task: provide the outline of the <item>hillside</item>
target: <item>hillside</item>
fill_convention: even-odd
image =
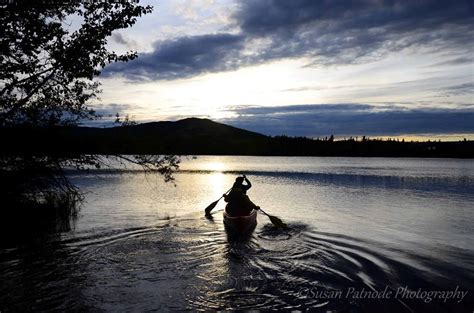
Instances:
[[[259,154],[263,152],[259,148],[267,143],[270,138],[260,134],[226,125],[206,119],[189,118],[173,122],[154,122],[129,126],[106,128],[83,127],[45,128],[20,128],[0,129],[0,133],[3,143],[4,151],[28,153],[87,153],[110,154],[165,154],[169,153],[178,154]]]

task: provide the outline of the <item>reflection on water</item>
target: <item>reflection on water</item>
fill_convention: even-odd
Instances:
[[[279,231],[268,225],[259,228],[246,240],[228,241],[219,213],[213,222],[195,214],[180,218],[164,220],[152,227],[140,227],[63,240],[44,247],[11,250],[2,252],[2,277],[10,278],[2,288],[2,303],[12,309],[44,310],[53,309],[101,309],[112,311],[167,309],[217,310],[232,309],[273,309],[278,310],[319,308],[323,312],[378,312],[382,309],[387,312],[402,312],[440,310],[445,304],[437,299],[427,303],[419,299],[387,299],[383,301],[342,296],[331,299],[321,296],[323,291],[341,292],[344,296],[350,290],[383,291],[386,287],[395,292],[400,287],[407,286],[411,289],[436,290],[450,289],[452,283],[464,282],[463,290],[472,289],[465,271],[460,267],[390,249],[372,241],[361,241],[346,236],[316,231],[306,224],[290,224],[290,231]],[[460,304],[452,299],[447,302],[446,309],[470,313],[468,298]],[[472,256],[459,250],[457,257],[465,261],[472,260]],[[400,262],[393,258],[393,254],[402,255],[406,261]],[[449,277],[435,274],[446,273]]]
[[[307,310],[329,312],[472,312],[474,283],[474,254],[472,246],[473,198],[471,190],[474,174],[472,163],[462,161],[458,163],[445,160],[424,161],[415,169],[414,160],[388,160],[390,170],[382,169],[379,159],[367,161],[355,160],[352,169],[347,159],[291,158],[274,160],[280,166],[272,171],[268,158],[240,158],[206,157],[193,165],[185,164],[185,172],[177,175],[177,186],[163,184],[155,177],[132,173],[104,173],[97,175],[77,175],[73,179],[89,192],[75,230],[46,240],[0,251],[0,311],[91,310],[119,311],[259,309],[264,310]],[[212,220],[205,219],[202,211],[211,202],[219,198],[240,172],[247,172],[254,186],[249,192],[250,196],[270,213],[278,215],[290,224],[288,232],[274,229],[265,216],[259,216],[258,226],[250,236],[237,240],[227,235],[222,222],[222,202],[216,208]],[[393,296],[406,287],[412,291],[470,291],[463,299],[433,299],[429,302],[426,297]],[[357,297],[355,292],[381,292],[385,290],[393,295],[380,300]],[[198,162],[213,162],[226,166],[209,170]]]

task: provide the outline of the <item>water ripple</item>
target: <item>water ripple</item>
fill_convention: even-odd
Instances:
[[[418,299],[364,299],[344,296],[351,290],[374,292],[386,289],[394,292],[401,286],[407,285],[411,288],[437,289],[446,287],[445,282],[430,280],[423,270],[423,258],[415,255],[404,255],[399,251],[388,251],[377,242],[317,231],[303,224],[290,224],[289,231],[279,231],[268,225],[259,226],[251,236],[237,239],[228,237],[220,220],[213,223],[195,215],[161,221],[152,226],[112,230],[100,233],[69,236],[38,249],[11,249],[0,253],[0,277],[7,282],[0,289],[0,309],[45,311],[62,309],[119,311],[182,310],[308,310],[326,312],[392,312],[443,311],[470,312],[469,306],[452,303],[447,306],[435,301],[426,303]],[[13,285],[36,292],[19,294],[12,291]],[[426,268],[432,272],[442,272],[446,269],[441,266]]]

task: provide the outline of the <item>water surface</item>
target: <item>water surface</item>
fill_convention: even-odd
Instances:
[[[132,170],[109,171],[105,170],[71,174],[71,178],[88,194],[73,231],[52,235],[47,239],[0,250],[0,310],[94,310],[116,311],[257,309],[310,310],[325,312],[473,312],[474,254],[472,243],[474,215],[474,162],[470,160],[438,159],[255,157],[230,157],[205,156],[185,160],[176,177],[176,185],[163,183],[160,177]],[[275,230],[264,215],[259,215],[257,227],[251,236],[237,240],[228,238],[222,223],[223,202],[216,206],[212,221],[203,216],[203,209],[228,189],[238,174],[246,174],[254,184],[248,195],[268,212],[282,217],[291,226],[288,231]],[[447,292],[452,292],[452,299],[441,298]],[[467,294],[461,301],[461,291]]]

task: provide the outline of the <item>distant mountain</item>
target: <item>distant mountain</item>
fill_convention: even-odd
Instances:
[[[44,128],[34,127],[0,128],[1,148],[0,154],[75,154],[79,153],[100,154],[167,154],[190,155],[271,155],[294,156],[371,156],[394,157],[447,157],[474,158],[474,141],[452,142],[408,142],[369,140],[360,141],[348,140],[343,141],[317,140],[301,137],[288,137],[284,136],[272,137],[215,122],[208,119],[189,118],[173,122],[156,122],[108,128],[80,127],[66,127]]]
[[[188,118],[174,122],[155,122],[139,124],[131,126],[122,126],[107,128],[83,127],[39,128],[15,128],[0,130],[6,150],[29,152],[75,152],[109,154],[115,154],[119,153],[130,154],[136,153],[165,154],[171,153],[176,154],[259,154],[263,152],[260,148],[272,139],[264,135],[215,122],[208,119]]]
[[[159,122],[140,124],[135,126],[121,127],[117,127],[107,130],[113,134],[112,137],[123,138],[127,143],[128,147],[133,146],[138,150],[150,153],[198,154],[259,154],[258,145],[270,139],[264,135],[230,126],[212,121],[208,119],[189,118],[173,122]]]

